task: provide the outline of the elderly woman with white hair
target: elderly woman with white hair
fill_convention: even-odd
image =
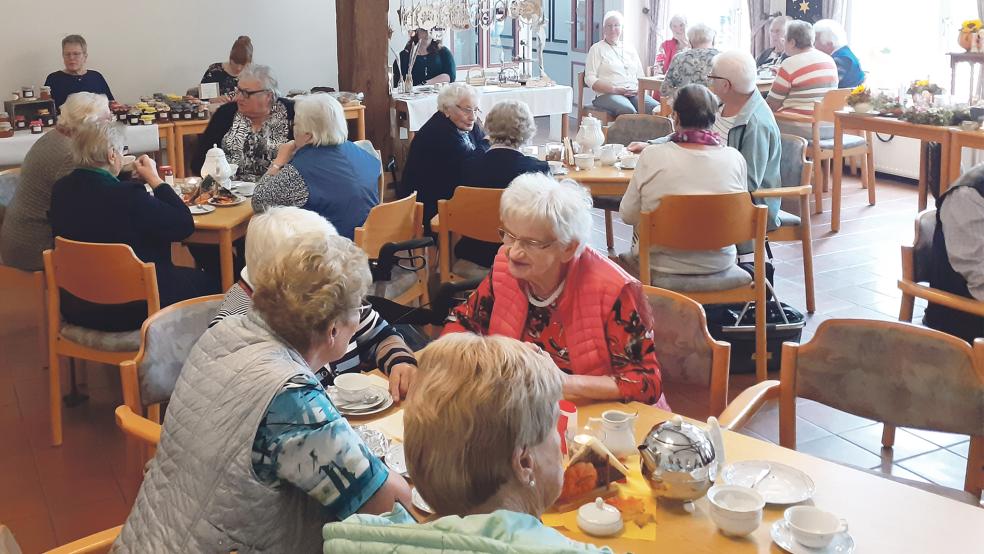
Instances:
[[[277,155],[281,145],[293,139],[294,106],[292,101],[279,96],[278,84],[269,66],[249,64],[239,73],[237,85],[233,91],[233,100],[215,110],[204,132],[199,139],[198,150],[191,160],[192,173],[200,173],[207,151],[215,145],[225,151],[229,162],[239,164],[236,179],[255,182],[267,172]]]
[[[348,130],[342,106],[336,99],[324,92],[295,98],[294,139],[282,145],[270,168],[257,184],[252,201],[253,209],[259,213],[272,206],[294,206],[315,212],[331,222],[341,236],[352,239],[355,228],[364,223],[372,207],[379,203],[378,180],[381,170],[379,160],[372,154],[347,140]]]
[[[52,247],[53,239],[48,214],[51,202],[51,191],[54,183],[77,167],[71,151],[72,137],[77,129],[83,124],[112,119],[106,96],[88,92],[79,92],[69,96],[67,101],[62,105],[55,130],[47,133],[37,140],[28,152],[21,167],[19,183],[6,210],[0,235],[0,257],[4,264],[26,271],[38,271],[43,269],[42,252]]]
[[[313,371],[343,356],[358,325],[363,298],[371,281],[366,255],[348,240],[321,230],[298,234],[272,261],[252,274],[254,309],[245,315],[232,316],[206,331],[193,347],[174,387],[156,455],[149,464],[132,510],[114,546],[114,552],[144,552],[152,550],[174,552],[320,552],[323,523],[344,518],[357,512],[382,513],[391,510],[396,500],[409,502],[410,490],[402,476],[389,472],[332,404]],[[276,214],[260,214],[252,222],[272,217]]]
[[[781,15],[773,18],[770,23],[769,28],[769,34],[770,48],[762,52],[756,60],[756,66],[760,68],[775,68],[788,56],[785,52],[786,28],[788,24],[793,18],[785,15]]]
[[[538,173],[549,174],[549,166],[546,162],[522,153],[519,149],[533,138],[536,132],[536,124],[527,103],[516,100],[505,100],[495,104],[489,113],[485,125],[492,147],[487,152],[470,157],[464,161],[461,184],[476,187],[504,189],[517,177],[525,173]],[[455,258],[468,260],[481,266],[490,268],[500,244],[480,241],[463,236],[455,246]]]
[[[338,234],[334,227],[317,213],[294,207],[272,207],[260,217],[254,217],[248,228],[249,240],[245,249],[246,266],[241,272],[240,280],[227,291],[220,307],[209,326],[213,326],[230,316],[247,314],[251,310],[255,284],[250,275],[261,272],[272,264],[280,253],[290,248],[296,236],[310,232],[318,232],[327,236]],[[314,368],[314,373],[325,387],[333,384],[336,377],[344,373],[367,371],[378,368],[388,376],[391,396],[397,402],[406,397],[416,372],[416,359],[401,335],[367,303],[360,311],[359,324],[343,356],[320,368]]]
[[[591,46],[586,59],[584,76],[585,84],[597,94],[592,104],[597,108],[605,110],[614,116],[637,113],[638,79],[645,75],[642,63],[635,49],[623,40],[624,15],[617,11],[610,11],[605,14],[603,21],[602,40]],[[645,99],[646,112],[649,113],[658,107],[658,102],[647,95]]]
[[[665,73],[669,68],[672,61],[676,54],[690,48],[690,44],[687,34],[687,20],[685,16],[677,14],[671,17],[669,25],[672,36],[661,44],[655,60],[656,66],[661,73]]]
[[[831,56],[837,67],[839,78],[838,88],[853,88],[864,83],[865,76],[858,59],[847,43],[847,34],[842,25],[833,19],[824,19],[814,23],[815,41],[815,48]]]
[[[709,85],[709,76],[713,59],[719,52],[713,47],[715,35],[714,30],[701,22],[690,27],[687,31],[688,38],[691,48],[677,55],[670,65],[660,89],[661,100],[672,102],[677,90],[686,85],[693,84]]]
[[[396,550],[474,552],[607,552],[611,550],[572,541],[539,521],[544,511],[556,501],[563,486],[563,467],[557,426],[562,385],[558,371],[549,356],[514,339],[498,336],[483,337],[470,334],[454,334],[440,338],[421,351],[421,379],[409,398],[404,413],[406,465],[422,498],[435,510],[437,519],[418,526],[401,506],[382,516],[355,515],[341,523],[328,523],[324,529],[324,552],[392,552]]]
[[[600,400],[638,401],[663,404],[660,368],[652,339],[652,320],[639,281],[587,245],[593,229],[590,192],[571,180],[559,182],[544,174],[527,174],[516,178],[503,193],[500,206],[502,248],[496,257],[491,272],[465,303],[452,310],[443,333],[470,332],[485,335],[503,335],[535,344],[548,353],[561,370],[564,397]]]
[[[53,184],[49,212],[52,234],[71,240],[100,243],[120,243],[128,245],[141,260],[155,265],[161,307],[186,299],[216,292],[215,281],[201,271],[174,266],[171,259],[171,244],[185,239],[194,232],[194,221],[187,207],[170,186],[159,177],[154,161],[144,154],[134,162],[135,171],[142,181],[120,181],[118,177],[122,164],[125,135],[123,126],[108,120],[79,126],[72,135],[72,149],[77,168]],[[136,303],[118,305],[90,304],[66,292],[62,296],[61,307],[65,320],[80,326],[108,331],[136,330],[147,316],[146,306]],[[153,194],[146,193],[145,184],[153,189]]]
[[[438,96],[438,110],[417,132],[410,146],[400,187],[400,196],[406,196],[415,191],[424,206],[425,228],[429,231],[431,218],[437,214],[437,200],[451,198],[454,190],[462,181],[462,165],[465,159],[489,149],[488,140],[477,119],[481,111],[479,104],[479,92],[473,87],[464,83],[452,83],[444,88]]]

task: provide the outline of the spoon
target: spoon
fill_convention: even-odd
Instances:
[[[771,465],[766,465],[766,467],[761,470],[755,478],[750,488],[754,489],[763,479],[771,473]]]

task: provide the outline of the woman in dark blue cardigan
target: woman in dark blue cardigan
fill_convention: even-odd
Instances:
[[[430,233],[430,220],[437,212],[437,200],[451,198],[455,188],[462,183],[462,164],[466,158],[489,150],[489,143],[477,120],[481,111],[478,106],[478,91],[465,83],[454,83],[444,88],[438,97],[438,112],[433,115],[416,134],[410,146],[403,175],[399,197],[404,197],[415,191],[419,194],[416,199],[424,204],[425,229]]]
[[[142,261],[155,263],[161,307],[189,298],[218,292],[217,280],[195,269],[174,267],[171,258],[171,244],[186,238],[194,232],[194,219],[178,195],[159,177],[154,162],[146,156],[141,156],[135,163],[136,172],[154,191],[149,195],[143,182],[118,180],[125,137],[122,127],[104,122],[81,127],[73,137],[73,153],[80,167],[54,183],[49,214],[54,236],[84,242],[128,244]],[[142,302],[119,305],[98,305],[83,301],[63,291],[61,303],[62,314],[68,322],[85,327],[109,331],[137,330],[146,317],[146,305]]]

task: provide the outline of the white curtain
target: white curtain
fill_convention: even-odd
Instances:
[[[838,22],[846,29],[849,10],[849,0],[824,0],[821,12],[824,19],[832,19]],[[977,0],[980,2],[984,1],[984,0]]]
[[[978,16],[980,19],[984,19],[984,0],[977,0],[978,10]]]
[[[661,44],[668,37],[669,29],[669,20],[671,16],[669,13],[669,0],[648,0],[649,13],[647,15],[649,26],[649,31],[647,45],[646,57],[643,61],[643,66],[650,66],[654,64]]]

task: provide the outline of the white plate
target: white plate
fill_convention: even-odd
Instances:
[[[215,211],[216,207],[212,205],[204,204],[199,205],[189,206],[189,211],[194,215],[200,215],[210,213]]]
[[[815,486],[812,480],[808,475],[797,469],[787,465],[775,462],[759,461],[742,461],[727,465],[721,473],[720,478],[724,483],[742,486],[750,486],[766,466],[771,467],[771,471],[754,487],[769,504],[792,504],[804,501],[812,497],[815,491]]]
[[[403,443],[396,442],[392,442],[388,451],[386,452],[384,457],[387,467],[406,478],[408,474],[406,466],[405,452]]]
[[[422,511],[430,514],[434,513],[433,509],[426,503],[419,493],[415,487],[411,489],[412,491],[411,497],[413,506]]]
[[[773,523],[771,530],[771,538],[779,547],[793,554],[849,554],[854,551],[855,545],[853,538],[847,531],[835,535],[830,544],[823,548],[811,548],[803,545],[796,541],[785,519],[781,519]]]
[[[221,207],[229,207],[238,205],[248,200],[242,196],[236,195],[236,200],[231,203],[218,203],[214,197],[209,199],[208,203],[214,206]]]
[[[389,396],[388,391],[378,386],[370,385],[368,389],[368,394],[364,400],[354,401],[344,400],[338,393],[338,388],[333,386],[327,388],[329,396],[333,403],[336,407],[350,411],[361,411],[371,409],[377,407],[385,401],[385,397]]]
[[[374,402],[354,404],[348,404],[338,399],[331,386],[328,390],[329,397],[339,413],[345,416],[365,416],[375,414],[384,411],[394,404],[388,390],[381,387],[371,386],[374,391],[381,399]]]

